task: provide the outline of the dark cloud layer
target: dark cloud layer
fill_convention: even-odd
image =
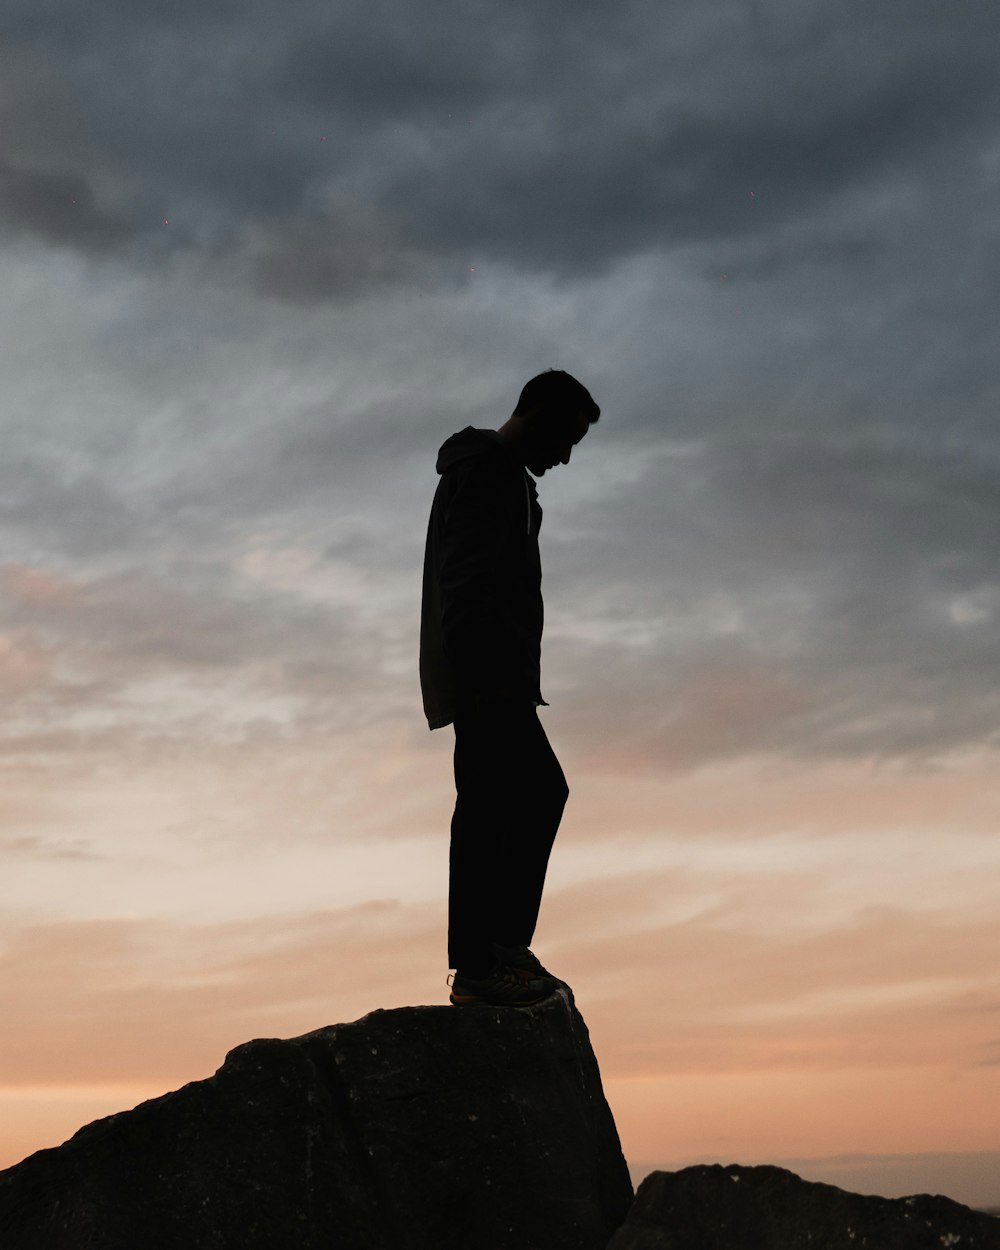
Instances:
[[[126,222],[99,207],[92,187],[82,175],[71,173],[52,173],[20,168],[0,161],[0,209],[9,228],[34,233],[48,244],[72,246],[88,252],[106,252],[128,241],[132,234]]]
[[[462,265],[493,261],[573,277],[649,249],[670,250],[690,241],[756,239],[864,185],[898,188],[947,153],[965,155],[971,181],[975,154],[998,133],[1000,106],[994,87],[996,12],[988,3],[871,5],[842,0],[822,7],[759,3],[738,6],[562,4],[422,6],[418,22],[411,7],[396,3],[275,11],[269,6],[170,6],[170,22],[148,5],[82,4],[56,18],[45,6],[16,6],[9,35],[43,59],[75,98],[100,171],[128,182],[128,214],[104,211],[54,129],[38,135],[34,156],[54,169],[8,169],[7,215],[50,241],[93,251],[140,241],[140,249],[197,248],[209,258],[245,254],[252,281],[277,298],[308,303],[385,284],[451,282]]]
[[[448,5],[350,4],[325,8],[81,3],[71,9],[21,0],[12,5],[1,75],[0,214],[10,255],[21,258],[21,312],[6,456],[0,463],[0,514],[13,566],[54,563],[86,592],[69,607],[12,607],[11,681],[23,698],[50,647],[65,646],[87,673],[54,701],[118,700],[132,681],[173,668],[300,695],[307,719],[378,690],[365,715],[393,715],[414,692],[418,575],[437,446],[456,428],[500,423],[525,376],[552,364],[581,372],[606,414],[569,471],[592,484],[582,501],[546,477],[547,670],[588,722],[617,699],[639,758],[685,764],[753,750],[920,755],[996,740],[1000,474],[996,195],[1000,180],[1000,99],[994,86],[996,11],[992,3],[693,3]],[[349,566],[360,571],[353,604],[332,608],[234,570],[249,549],[265,558],[292,545],[318,579]],[[599,485],[602,459],[630,466],[625,486]],[[388,587],[380,607],[363,600],[380,577]],[[67,279],[81,256],[87,277]]]

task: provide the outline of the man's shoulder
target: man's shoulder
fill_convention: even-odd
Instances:
[[[441,477],[488,479],[500,482],[505,479],[520,477],[521,467],[498,437],[496,431],[475,429],[469,427],[445,442],[439,451],[436,468]]]

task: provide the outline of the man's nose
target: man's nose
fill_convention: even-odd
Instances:
[[[570,461],[571,454],[572,448],[566,450],[564,454],[560,458],[560,463],[567,465]]]

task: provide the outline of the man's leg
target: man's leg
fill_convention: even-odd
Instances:
[[[524,718],[519,757],[520,772],[511,779],[511,809],[505,829],[498,878],[498,894],[501,904],[497,916],[496,941],[505,946],[530,946],[535,931],[551,849],[560,824],[569,791],[564,774],[534,707],[530,707],[528,715]]]
[[[492,966],[492,914],[496,867],[495,851],[503,821],[497,809],[497,770],[501,763],[495,756],[503,738],[497,734],[495,719],[471,708],[460,710],[454,721],[455,738],[454,767],[456,802],[451,824],[448,947],[449,966],[468,977],[485,977]]]
[[[493,962],[492,944],[529,945],[536,924],[549,855],[568,794],[565,778],[532,705],[494,709],[488,713],[465,711],[455,719],[455,777],[457,797],[451,832],[449,904],[449,965],[470,976],[484,976]]]

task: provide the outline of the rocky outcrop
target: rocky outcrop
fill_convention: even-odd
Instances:
[[[942,1197],[925,1195],[896,1199],[857,1195],[826,1184],[811,1183],[775,1166],[700,1165],[675,1172],[653,1172],[641,1184],[625,1224],[612,1239],[607,1250],[932,1250],[1000,1250],[1000,1221]]]
[[[0,1245],[5,1250],[454,1250],[603,1250],[626,1214],[633,1192],[584,1021],[565,990],[532,1009],[417,1007],[376,1011],[353,1023],[329,1026],[296,1038],[251,1041],[234,1049],[214,1076],[87,1126],[60,1147],[39,1152],[0,1175]]]

